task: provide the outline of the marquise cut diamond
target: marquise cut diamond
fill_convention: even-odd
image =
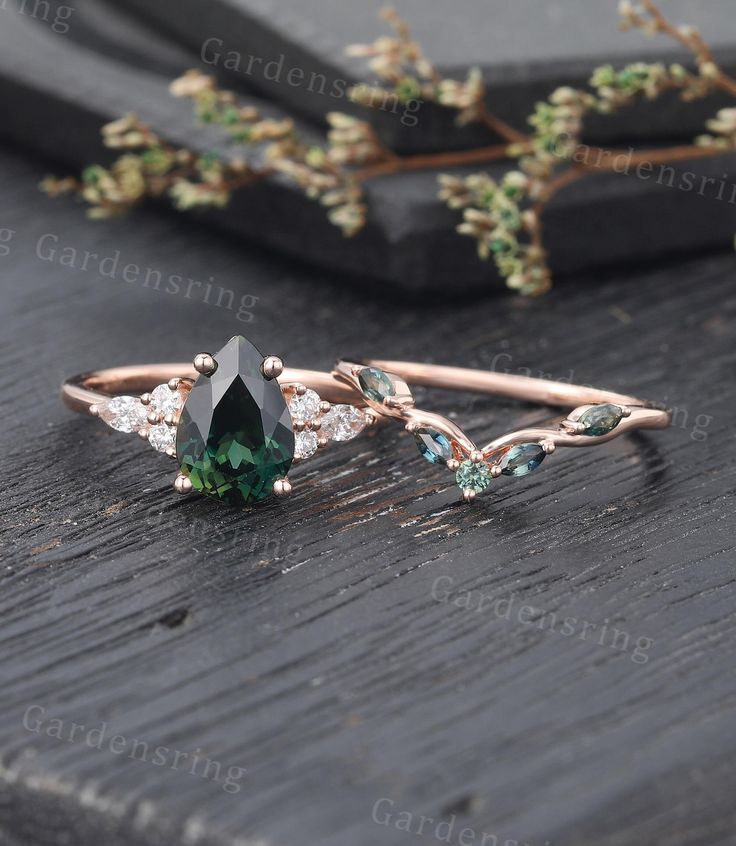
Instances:
[[[328,438],[334,441],[342,442],[351,440],[361,433],[367,424],[367,416],[362,410],[354,406],[340,404],[332,407],[322,418],[321,432]]]
[[[118,396],[108,400],[98,406],[98,417],[112,428],[120,432],[131,433],[137,432],[148,425],[146,408],[142,404],[138,397]]]

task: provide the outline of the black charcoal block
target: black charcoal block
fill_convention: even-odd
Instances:
[[[6,109],[0,135],[27,150],[33,150],[55,161],[59,172],[111,157],[99,144],[99,125],[128,112],[135,112],[167,139],[202,151],[222,147],[222,135],[212,129],[195,128],[190,103],[173,99],[167,91],[171,77],[191,64],[189,55],[156,38],[148,29],[136,33],[133,23],[98,15],[84,16],[82,7],[79,19],[87,28],[84,44],[21,16],[4,12],[0,41],[0,90]],[[384,177],[367,185],[369,217],[365,230],[349,240],[327,221],[324,209],[284,181],[272,180],[236,194],[227,210],[199,215],[251,242],[262,244],[319,266],[380,280],[387,287],[402,291],[468,291],[502,287],[491,263],[478,260],[473,241],[454,232],[460,217],[438,202],[435,171]],[[731,202],[733,156],[682,164],[678,174],[664,174],[664,179],[608,174],[588,178],[558,196],[545,218],[553,268],[558,273],[588,271],[614,263],[656,258],[668,253],[727,246],[736,227],[736,203]],[[298,130],[315,144],[324,140],[316,129],[302,122]],[[250,101],[272,116],[284,114],[275,105],[250,97]],[[684,174],[691,173],[690,190],[677,190]],[[500,176],[505,166],[495,164],[490,172]],[[126,33],[123,45],[115,39],[118,31]],[[154,57],[165,68],[152,67]]]
[[[185,42],[232,84],[256,88],[283,105],[321,121],[325,112],[336,109],[366,115],[398,150],[463,148],[487,137],[487,131],[474,126],[458,131],[452,113],[427,103],[415,107],[370,111],[352,105],[343,95],[349,83],[376,81],[364,60],[344,56],[346,44],[369,42],[389,30],[378,16],[383,0],[309,0],[160,0],[114,0],[120,6],[135,11]],[[584,86],[594,67],[610,62],[620,65],[633,60],[688,60],[688,54],[666,37],[649,39],[639,32],[619,33],[616,0],[569,0],[543,3],[538,0],[464,0],[461,5],[417,0],[402,0],[394,4],[443,75],[464,80],[470,66],[479,66],[488,85],[488,105],[506,120],[523,129],[535,103],[561,84]],[[684,108],[675,96],[621,111],[616,117],[589,121],[589,137],[600,144],[622,138],[665,139],[694,135],[726,99],[719,96]],[[697,24],[728,68],[736,68],[736,21],[731,0],[714,0],[695,6],[686,0],[669,0],[665,12],[677,23]]]

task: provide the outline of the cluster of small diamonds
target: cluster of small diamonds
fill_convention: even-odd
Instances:
[[[188,390],[188,383],[173,379],[170,383],[159,385],[149,393],[140,397],[128,396],[116,396],[96,406],[97,416],[113,429],[126,433],[137,433],[158,451],[171,455],[175,453],[176,429]],[[342,442],[348,441],[360,434],[369,422],[368,414],[353,405],[333,405],[323,401],[315,391],[300,385],[284,387],[295,434],[295,458],[303,461],[331,441]]]
[[[320,447],[324,447],[331,441],[345,442],[351,440],[362,432],[368,423],[368,417],[365,412],[355,406],[342,404],[334,405],[321,400],[320,396],[313,390],[298,385],[292,388],[293,393],[288,404],[295,435],[295,459],[303,460],[313,455]]]
[[[116,396],[96,406],[97,416],[113,429],[126,433],[137,433],[149,443],[155,450],[171,455],[175,453],[176,428],[186,397],[188,384],[179,380],[173,380],[169,383],[158,385],[154,390],[140,397],[126,396]]]

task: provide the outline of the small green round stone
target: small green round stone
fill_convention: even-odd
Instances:
[[[617,405],[608,403],[595,406],[587,410],[578,420],[585,428],[582,434],[589,437],[599,436],[607,434],[615,428],[620,422],[623,417],[623,409]]]
[[[460,466],[456,474],[456,481],[461,490],[472,490],[476,493],[481,493],[488,488],[492,480],[490,469],[485,462],[481,462],[475,463],[469,460],[465,460]]]
[[[361,390],[366,397],[376,402],[381,403],[388,397],[395,395],[395,386],[387,374],[378,368],[366,367],[361,370],[358,375],[358,379]]]

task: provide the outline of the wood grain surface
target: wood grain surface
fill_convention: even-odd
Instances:
[[[735,257],[725,254],[563,282],[545,299],[417,297],[404,302],[355,292],[343,276],[308,271],[199,228],[195,220],[148,211],[117,223],[91,224],[77,205],[47,201],[36,192],[44,168],[5,152],[0,158],[3,203],[0,224],[3,473],[0,614],[0,843],[9,846],[394,846],[441,843],[579,846],[724,846],[736,842],[734,557]],[[94,367],[189,357],[200,349],[215,348],[238,331],[295,366],[328,367],[337,355],[375,354],[539,374],[630,392],[677,407],[673,429],[586,450],[555,453],[532,478],[502,481],[472,508],[459,504],[449,476],[420,459],[410,437],[390,429],[329,451],[296,473],[292,499],[241,512],[172,494],[172,463],[143,444],[62,408],[56,393],[63,376]],[[227,308],[159,291],[99,273],[99,260],[117,254],[124,263],[213,283],[250,298],[251,323]],[[431,393],[421,400],[489,436],[547,413],[510,402]],[[186,770],[195,754],[210,759],[209,779]],[[105,724],[101,750],[88,745],[84,734]],[[164,766],[152,760],[158,746],[167,748]],[[124,751],[109,748],[114,736],[123,738]]]

